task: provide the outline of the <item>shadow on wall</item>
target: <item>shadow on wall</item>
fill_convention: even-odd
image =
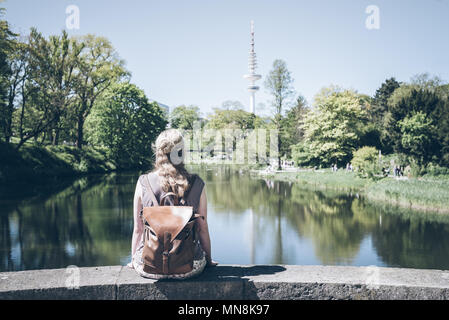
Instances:
[[[256,300],[260,299],[257,293],[257,289],[252,281],[246,277],[269,275],[273,275],[286,270],[284,267],[275,265],[258,265],[256,266],[219,266],[208,268],[201,274],[194,278],[186,280],[159,280],[154,283],[157,292],[151,292],[153,298],[159,298],[172,300],[183,299],[202,299],[206,300],[211,299],[249,299]],[[180,286],[180,281],[184,284]]]

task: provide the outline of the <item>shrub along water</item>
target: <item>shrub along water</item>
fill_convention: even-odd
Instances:
[[[70,146],[45,146],[23,145],[21,149],[17,150],[13,144],[8,144],[0,143],[0,185],[12,184],[31,183],[44,183],[62,178],[78,176],[89,173],[102,173],[115,170],[117,169],[116,164],[106,158],[106,151],[100,148],[86,147],[82,149]]]

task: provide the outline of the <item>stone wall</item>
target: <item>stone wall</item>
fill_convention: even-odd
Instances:
[[[176,280],[157,281],[143,278],[126,266],[114,266],[79,268],[79,288],[69,288],[75,284],[73,270],[62,269],[9,272],[0,273],[0,299],[101,299],[112,300],[147,299],[152,300],[175,299],[249,299],[253,300],[264,299],[270,300],[285,299],[449,299],[449,271],[369,267],[335,266],[254,265],[253,265],[221,265],[208,269],[196,278],[182,281]]]

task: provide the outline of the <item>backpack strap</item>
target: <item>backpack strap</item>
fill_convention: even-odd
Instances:
[[[204,182],[200,179],[198,175],[195,174],[194,179],[194,181],[190,189],[186,198],[187,204],[193,207],[194,213],[197,213],[199,206],[200,199],[203,187],[204,187]]]
[[[159,206],[160,204],[157,198],[157,192],[161,190],[159,189],[156,181],[157,175],[151,172],[140,176],[139,180],[143,187],[143,191],[142,200],[143,207],[154,206]],[[199,176],[195,174],[193,183],[191,187],[188,192],[187,196],[182,199],[180,199],[179,204],[175,196],[175,201],[176,201],[174,205],[179,205],[177,204],[192,206],[195,214],[197,213],[199,206],[200,199],[203,188],[205,184]],[[171,191],[161,196],[161,202],[168,196],[172,196],[174,195]]]
[[[158,206],[159,204],[156,198],[154,193],[154,189],[151,185],[150,179],[148,178],[148,174],[144,174],[139,177],[139,182],[140,182],[143,189],[142,196],[142,206],[145,207],[154,206]]]
[[[151,186],[151,181],[149,177],[149,174],[147,174],[146,177],[146,179],[148,183],[149,190],[150,196],[152,203],[153,206],[159,206],[159,204],[155,196],[154,192],[155,188],[154,190]]]

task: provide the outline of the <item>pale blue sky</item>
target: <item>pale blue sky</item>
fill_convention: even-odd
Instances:
[[[2,4],[7,10],[6,17],[15,31],[26,32],[33,26],[46,35],[60,33],[65,27],[66,7],[72,3],[80,8],[80,30],[68,30],[69,34],[84,34],[91,33],[108,37],[132,73],[132,82],[142,88],[149,97],[172,107],[182,104],[194,104],[199,106],[204,114],[221,105],[224,100],[240,100],[248,109],[249,95],[246,89],[247,81],[241,77],[247,72],[250,20],[255,20],[256,48],[259,65],[258,72],[265,77],[275,59],[283,59],[292,73],[295,89],[310,101],[321,87],[333,84],[355,89],[371,96],[386,78],[394,76],[400,81],[407,81],[415,74],[425,72],[440,76],[444,80],[449,80],[449,0],[310,0],[306,1],[266,0],[176,0],[166,1],[130,0],[124,1],[102,0],[8,0]],[[364,12],[368,5],[377,5],[380,10],[380,30],[369,30],[364,26],[368,14]],[[260,80],[261,89],[256,96],[256,102],[268,103],[269,97]]]

